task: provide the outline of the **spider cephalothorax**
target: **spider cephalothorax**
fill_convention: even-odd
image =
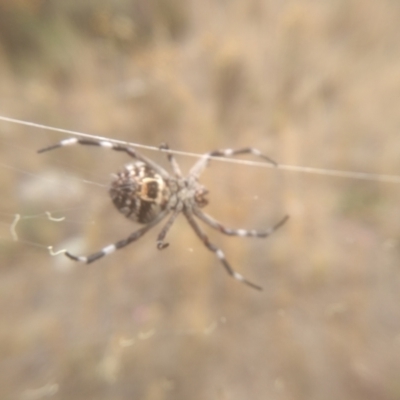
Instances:
[[[145,226],[134,232],[126,238],[105,247],[99,251],[88,256],[76,256],[66,251],[66,255],[73,260],[86,263],[90,263],[121,248],[137,240],[153,227],[170,214],[169,218],[157,237],[157,249],[165,249],[169,244],[164,241],[166,235],[179,213],[183,213],[191,227],[209,250],[214,252],[228,273],[234,278],[260,291],[261,287],[247,280],[240,274],[233,270],[227,260],[223,251],[210,242],[208,238],[198,224],[196,218],[224,234],[232,236],[265,238],[281,226],[287,221],[288,216],[283,217],[276,225],[262,231],[227,228],[200,209],[209,203],[205,197],[208,192],[198,181],[201,174],[207,165],[211,157],[227,157],[235,155],[249,153],[262,158],[276,166],[275,162],[256,149],[252,148],[217,150],[204,154],[192,168],[187,177],[183,176],[177,163],[167,145],[163,144],[159,148],[165,151],[174,173],[170,175],[166,170],[151,160],[139,154],[131,147],[106,141],[73,138],[66,139],[55,145],[39,150],[39,153],[74,144],[99,146],[126,153],[137,161],[125,166],[121,171],[114,175],[109,191],[111,198],[118,211],[128,218]]]

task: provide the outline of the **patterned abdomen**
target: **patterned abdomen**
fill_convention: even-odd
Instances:
[[[165,182],[159,174],[142,162],[135,163],[126,165],[123,170],[117,173],[114,177],[109,190],[110,195],[114,204],[119,211],[128,218],[134,221],[142,224],[146,224],[150,222],[162,211],[166,208],[170,196],[170,192]]]

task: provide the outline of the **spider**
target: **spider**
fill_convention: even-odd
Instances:
[[[160,251],[170,245],[163,240],[179,214],[183,213],[193,230],[208,249],[214,253],[231,277],[257,290],[263,290],[260,286],[249,281],[233,269],[227,260],[223,251],[211,242],[196,221],[195,216],[206,224],[224,234],[231,236],[266,238],[285,223],[289,217],[285,216],[273,226],[262,231],[228,228],[201,210],[208,202],[206,196],[208,192],[206,188],[199,183],[199,178],[209,162],[211,157],[227,157],[243,154],[251,154],[261,158],[273,165],[277,166],[276,162],[264,155],[258,149],[251,148],[215,150],[203,155],[190,170],[188,175],[184,177],[177,162],[166,144],[161,144],[160,149],[165,152],[174,174],[171,174],[150,159],[138,153],[134,148],[104,140],[70,138],[37,151],[41,153],[66,146],[78,145],[98,146],[116,151],[124,152],[135,160],[114,175],[108,192],[117,210],[127,218],[145,226],[118,242],[111,244],[88,256],[77,256],[66,251],[65,255],[76,262],[91,263],[124,247],[139,239],[148,231],[170,214],[169,218],[161,230],[157,238],[157,247]]]

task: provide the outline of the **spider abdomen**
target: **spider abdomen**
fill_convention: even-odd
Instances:
[[[170,192],[163,178],[147,165],[141,162],[126,165],[123,170],[117,173],[111,183],[109,193],[116,208],[126,217],[134,221],[142,224],[146,224],[154,220],[166,207],[170,196]]]

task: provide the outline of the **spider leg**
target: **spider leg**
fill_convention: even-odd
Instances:
[[[195,207],[192,212],[200,219],[208,225],[222,233],[231,236],[250,237],[254,237],[265,238],[267,237],[279,228],[288,220],[289,216],[287,215],[285,216],[273,226],[265,230],[256,230],[234,229],[228,228],[210,216],[199,209]]]
[[[54,145],[38,150],[38,154],[66,146],[77,145],[75,144],[84,145],[97,146],[106,148],[127,153],[127,154],[133,158],[143,162],[156,171],[166,180],[169,176],[168,172],[160,166],[151,160],[144,156],[138,153],[131,147],[125,145],[113,143],[113,142],[102,140],[81,139],[75,138],[70,138],[61,141]]]
[[[65,254],[68,257],[73,260],[89,264],[97,260],[102,257],[112,253],[117,250],[122,248],[139,239],[148,231],[163,219],[163,218],[170,212],[166,210],[161,213],[152,221],[148,224],[142,228],[134,232],[125,239],[123,239],[113,244],[109,245],[105,247],[99,251],[88,256],[77,256],[73,255],[67,251]]]
[[[182,210],[175,210],[162,229],[157,238],[157,247],[160,251],[161,250],[169,246],[169,243],[164,242],[167,233],[173,224],[175,220],[181,211]]]
[[[211,157],[229,157],[242,154],[251,154],[255,156],[263,159],[276,167],[278,164],[273,160],[267,156],[262,154],[258,149],[250,147],[239,149],[236,150],[232,149],[228,149],[216,150],[210,152],[203,155],[191,169],[189,175],[194,175],[197,179],[207,166],[209,162]]]
[[[175,158],[171,152],[169,151],[169,147],[167,143],[163,143],[159,146],[160,150],[164,150],[167,154],[168,161],[169,161],[172,167],[174,173],[177,178],[182,178],[182,173],[178,164]]]
[[[231,276],[235,279],[253,288],[259,290],[263,288],[251,282],[246,279],[240,274],[233,269],[228,262],[223,251],[210,242],[206,234],[204,233],[195,220],[191,211],[185,210],[184,214],[188,221],[191,226],[197,235],[202,241],[207,248],[211,251],[215,253],[218,258],[230,276]]]

